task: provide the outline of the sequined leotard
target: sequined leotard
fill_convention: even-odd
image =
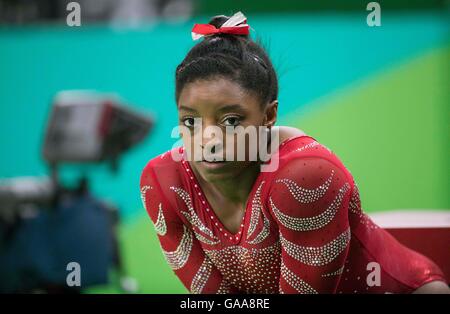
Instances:
[[[145,168],[141,177],[141,193],[144,204],[157,232],[163,253],[169,265],[188,290],[194,293],[408,293],[428,282],[435,280],[445,281],[443,273],[431,260],[401,245],[386,231],[374,224],[362,210],[357,186],[351,174],[333,152],[310,136],[304,135],[287,139],[279,147],[279,168],[273,172],[261,172],[254,183],[240,229],[236,234],[230,233],[219,220],[202,191],[188,161],[174,161],[169,151],[152,159]]]

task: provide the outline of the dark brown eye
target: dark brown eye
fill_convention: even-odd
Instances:
[[[223,120],[223,125],[226,126],[235,126],[239,125],[240,121],[240,118],[238,117],[232,116],[234,117],[228,117]]]
[[[193,127],[194,125],[194,118],[186,118],[184,119],[183,120],[183,124],[188,127]]]

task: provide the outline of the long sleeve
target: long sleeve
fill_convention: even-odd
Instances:
[[[164,256],[170,266],[186,288],[192,293],[232,293],[233,290],[223,278],[219,271],[204,252],[200,243],[188,223],[183,221],[167,200],[163,192],[161,185],[157,182],[154,171],[150,162],[144,170],[142,174],[140,184],[142,201],[150,217],[158,236]]]
[[[280,293],[335,293],[343,270],[349,248],[351,235],[348,216],[348,205],[353,187],[351,175],[339,161],[321,157],[297,157],[287,162],[274,175],[267,204],[271,214],[278,224],[280,240],[282,248],[280,281],[279,283]]]

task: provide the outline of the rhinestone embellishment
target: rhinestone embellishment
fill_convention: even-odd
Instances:
[[[278,183],[283,183],[286,185],[290,192],[297,201],[301,203],[311,203],[318,200],[325,194],[329,187],[331,183],[334,173],[333,169],[329,178],[323,184],[318,187],[314,189],[306,189],[297,185],[297,183],[292,180],[286,178],[284,179],[279,179],[275,181]]]
[[[166,234],[167,230],[167,228],[165,220],[162,209],[162,205],[160,202],[158,212],[158,217],[156,222],[154,225],[154,227],[158,235],[164,236]]]
[[[271,196],[269,200],[271,207],[276,217],[281,224],[285,227],[291,230],[296,231],[307,231],[316,230],[321,228],[325,226],[332,221],[340,207],[345,194],[350,190],[350,185],[346,182],[343,187],[339,191],[337,195],[329,207],[324,211],[316,216],[303,218],[293,217],[283,213],[281,210],[276,207]]]
[[[305,264],[312,266],[322,266],[327,264],[334,260],[338,255],[344,251],[350,241],[351,235],[350,228],[346,228],[348,229],[328,243],[322,246],[317,247],[313,247],[301,246],[291,242],[283,237],[283,236],[280,232],[280,238],[283,248],[289,256]]]
[[[317,294],[318,292],[312,287],[307,283],[300,278],[293,272],[282,262],[281,265],[281,275],[284,280],[293,288],[299,293],[306,294]]]
[[[202,291],[211,274],[214,265],[210,259],[206,256],[205,257],[202,264],[197,272],[194,276],[191,283],[190,290],[193,294],[198,294],[202,293]]]
[[[193,239],[192,232],[183,224],[183,235],[177,248],[175,251],[167,251],[163,249],[163,252],[167,262],[172,269],[175,270],[182,268],[186,263],[190,255],[192,249],[193,243]]]
[[[247,233],[247,239],[249,239],[255,230],[261,214],[262,205],[261,200],[261,193],[262,187],[265,182],[266,181],[262,181],[256,191],[254,197],[252,201],[250,222]]]
[[[173,186],[169,188],[176,192],[177,195],[183,200],[187,207],[189,212],[182,211],[182,213],[191,224],[195,226],[201,231],[216,241],[218,239],[209,228],[207,228],[199,218],[195,212],[192,203],[191,199],[188,192],[181,188],[175,187],[174,188]]]

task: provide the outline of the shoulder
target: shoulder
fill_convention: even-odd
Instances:
[[[181,170],[179,159],[181,155],[179,155],[179,148],[173,148],[149,160],[143,169],[141,173],[140,182],[141,188],[146,185],[159,184],[157,185],[168,184],[174,184],[180,179],[181,173],[180,168]]]
[[[345,180],[354,181],[351,173],[344,164],[340,157],[335,154],[332,150],[311,136],[307,135],[300,135],[282,142],[279,151],[279,164],[278,169],[274,172],[273,177],[277,178],[288,175],[292,177],[304,180],[306,175],[317,180],[331,173],[339,173]]]
[[[271,174],[269,193],[271,200],[277,203],[298,204],[305,208],[311,207],[312,211],[317,210],[316,205],[328,205],[335,200],[341,202],[344,198],[349,199],[354,188],[354,181],[350,172],[339,158],[327,147],[319,142],[314,138],[310,136],[301,136],[287,141],[280,147],[279,158],[280,159],[278,169]],[[287,209],[295,210],[295,207],[290,206],[286,206]]]
[[[349,227],[348,212],[354,184],[350,173],[339,159],[333,152],[309,136],[296,138],[286,143],[285,147],[280,148],[280,161],[279,168],[270,176],[267,193],[264,200],[266,206],[282,232],[300,231],[305,232],[321,230],[326,234],[335,236],[337,231],[343,232]],[[318,244],[322,238],[313,236],[315,232],[307,235],[313,237],[308,239]]]
[[[156,222],[163,209],[165,215],[172,215],[172,209],[177,207],[176,198],[173,197],[173,192],[171,188],[175,186],[180,187],[184,181],[182,177],[183,173],[180,159],[176,159],[181,156],[176,154],[179,148],[175,148],[165,152],[149,160],[142,171],[140,179],[140,189],[141,197],[144,206],[153,221]]]
[[[272,128],[277,128],[279,133],[279,139],[280,143],[290,138],[296,137],[304,135],[308,135],[305,132],[300,129],[292,127],[286,126],[275,126]]]

